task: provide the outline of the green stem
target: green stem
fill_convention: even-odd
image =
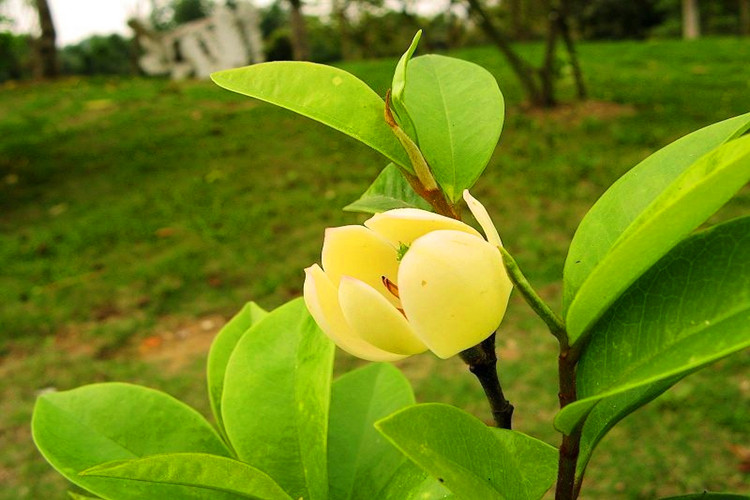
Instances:
[[[511,280],[529,305],[534,311],[547,325],[552,335],[556,337],[561,345],[561,349],[568,350],[568,342],[565,324],[538,295],[524,275],[516,262],[509,252],[503,246],[498,247],[502,255],[505,266]]]
[[[439,187],[426,161],[419,148],[399,125],[393,116],[391,110],[390,89],[386,94],[386,104],[384,112],[385,121],[401,144],[408,156],[417,177],[426,191],[439,191]]]
[[[401,144],[410,159],[414,173],[409,172],[403,165],[397,165],[415,192],[429,203],[435,209],[436,213],[460,220],[461,216],[455,205],[448,200],[435,179],[426,160],[417,145],[401,128],[395,119],[391,111],[390,88],[386,93],[384,116],[385,121]]]
[[[559,399],[560,409],[577,400],[576,383],[576,372],[579,350],[569,346],[565,324],[539,296],[530,284],[509,252],[504,247],[498,247],[511,280],[521,293],[528,304],[547,325],[552,335],[556,337],[560,344],[560,354],[558,360],[559,388]],[[582,426],[578,427],[568,435],[563,435],[562,441],[559,451],[558,473],[555,500],[576,500],[580,491],[580,483],[576,484],[576,470],[579,454]]]

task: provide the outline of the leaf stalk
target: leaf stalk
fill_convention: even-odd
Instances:
[[[577,400],[576,383],[576,370],[580,349],[570,346],[564,321],[542,300],[533,288],[510,253],[503,246],[498,246],[510,278],[534,312],[546,323],[551,333],[558,341],[560,345],[560,353],[558,359],[559,391],[558,396],[561,409]],[[559,451],[558,474],[555,497],[556,500],[575,500],[579,495],[581,484],[576,481],[576,471],[580,448],[582,425],[580,425],[568,435],[563,435],[562,442]]]
[[[533,311],[546,323],[551,333],[560,342],[561,350],[568,351],[568,339],[565,325],[562,319],[554,313],[551,309],[539,296],[533,288],[510,253],[503,246],[497,246],[501,254],[507,271],[511,280]]]

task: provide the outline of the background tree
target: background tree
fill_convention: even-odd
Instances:
[[[32,41],[30,35],[17,35],[8,31],[2,31],[0,34],[0,82],[11,80],[16,80],[29,77],[32,72],[32,63],[33,57],[31,49]]]
[[[211,0],[175,0],[173,3],[173,17],[174,23],[178,25],[183,24],[206,17],[210,14],[213,3]]]
[[[572,15],[576,20],[581,36],[585,39],[644,39],[648,37],[652,28],[659,25],[666,20],[668,9],[661,0],[632,0],[625,2],[618,0],[598,0],[594,1],[582,0],[575,0],[571,7]]]
[[[511,29],[511,36],[516,40],[521,40],[528,39],[530,35],[529,28],[527,22],[527,6],[530,4],[521,0],[510,0],[507,2]]]
[[[700,35],[700,15],[698,3],[698,0],[682,0],[683,33],[683,38],[689,40],[698,38]]]
[[[153,27],[158,31],[168,30],[180,25],[196,20],[204,18],[209,15],[214,4],[214,0],[151,0],[151,11],[149,19]]]
[[[131,41],[118,34],[113,34],[106,36],[94,35],[77,44],[63,47],[60,51],[61,73],[66,74],[94,75],[99,74],[117,74],[124,75],[133,73],[131,62],[132,46]]]
[[[546,0],[544,4],[547,15],[547,21],[544,63],[537,69],[521,57],[512,47],[510,38],[480,0],[467,0],[470,10],[487,36],[498,48],[505,57],[521,84],[531,104],[542,107],[551,107],[556,104],[555,85],[557,74],[556,50],[558,37],[562,37],[567,51],[576,81],[578,97],[582,99],[586,97],[586,91],[579,63],[570,31],[570,8],[568,0]]]
[[[383,7],[383,0],[332,0],[331,5],[331,11],[339,36],[341,57],[345,60],[355,59],[361,53],[355,43],[352,22],[350,15],[353,10],[358,18],[368,9]]]
[[[36,71],[37,76],[43,78],[53,78],[57,76],[59,72],[59,68],[56,47],[56,32],[50,9],[47,0],[34,0],[38,16],[41,33],[36,46],[37,51],[38,65]]]
[[[290,22],[292,39],[293,56],[295,60],[310,60],[310,55],[309,44],[304,16],[302,12],[302,4],[301,0],[288,0],[291,9],[290,14]]]

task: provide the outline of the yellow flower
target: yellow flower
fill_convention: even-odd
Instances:
[[[500,239],[484,207],[465,190],[464,198],[487,235],[489,242],[471,227],[460,221],[418,209],[397,209],[374,215],[361,226],[353,225],[326,229],[322,252],[322,268],[316,264],[305,270],[304,296],[308,309],[320,327],[339,347],[355,356],[372,361],[392,361],[429,350],[442,358],[450,357],[481,342],[497,329],[504,315],[512,288],[499,251]]]

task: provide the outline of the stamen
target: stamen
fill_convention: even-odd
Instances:
[[[401,299],[400,298],[398,286],[391,281],[385,276],[381,276],[381,280],[386,289],[393,295],[397,298]]]

